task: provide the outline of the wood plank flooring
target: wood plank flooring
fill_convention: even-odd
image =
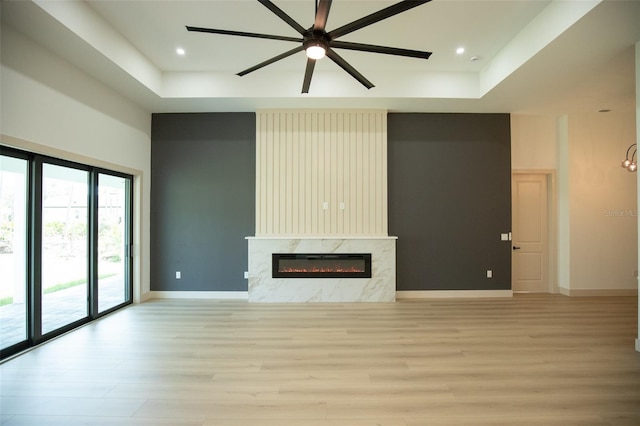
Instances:
[[[0,365],[0,425],[72,426],[76,425],[267,426],[293,425],[300,426],[547,425],[640,425],[640,354],[633,349],[637,331],[637,298],[572,298],[556,295],[519,295],[511,299],[464,299],[405,301],[387,304],[252,304],[236,301],[184,300],[155,300],[125,309]]]

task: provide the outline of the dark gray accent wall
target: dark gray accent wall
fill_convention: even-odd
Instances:
[[[508,114],[411,114],[389,113],[388,118],[389,234],[399,236],[397,247],[397,290],[462,290],[511,289],[511,243],[500,240],[500,234],[509,232],[511,225],[510,119]],[[247,291],[247,284],[242,274],[247,268],[247,237],[255,234],[255,115],[251,113],[202,113],[198,114],[154,114],[152,120],[151,259],[151,291]],[[493,279],[486,278],[487,269],[493,270]],[[182,279],[175,279],[175,271],[181,271]]]
[[[242,275],[247,269],[247,242],[244,238],[255,234],[255,113],[192,113],[186,114],[156,114],[152,115],[151,180],[151,291],[247,291],[247,282]],[[176,271],[181,271],[182,279],[176,279]]]
[[[413,114],[389,113],[388,118],[389,234],[398,236],[397,249],[397,290],[460,290],[511,289],[511,242],[500,240],[500,235],[511,230],[510,116],[506,114]],[[489,269],[493,271],[493,278],[487,278],[485,272]]]

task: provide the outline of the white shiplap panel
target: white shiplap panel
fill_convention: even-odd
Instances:
[[[386,111],[304,110],[271,110],[257,112],[256,159],[256,236],[279,235],[387,235],[387,180]],[[324,202],[328,207],[325,211]]]
[[[318,176],[319,172],[320,151],[319,147],[318,120],[317,114],[313,113],[310,113],[311,123],[309,130],[311,141],[311,156],[310,160],[311,164],[311,201],[310,222],[310,226],[307,231],[312,234],[316,234],[320,233],[320,223],[323,217],[321,213],[322,204],[319,180]]]
[[[347,170],[348,168],[348,179],[345,183],[349,189],[349,217],[347,229],[348,229],[347,233],[356,235],[358,232],[356,227],[357,223],[357,212],[359,207],[357,201],[357,179],[356,175],[357,171],[354,166],[354,162],[357,158],[356,132],[357,130],[356,114],[353,113],[348,116],[349,122],[348,141],[349,149]]]
[[[336,234],[340,235],[345,233],[345,210],[340,206],[345,204],[344,176],[345,162],[344,145],[344,115],[336,113],[336,123],[335,127],[336,143],[335,150],[336,148],[336,189],[337,215]]]
[[[366,234],[364,227],[364,217],[365,207],[363,202],[364,190],[363,161],[355,161],[351,165],[355,167],[356,191],[356,225],[355,229],[357,234]],[[362,114],[356,112],[356,126],[355,130],[356,154],[358,159],[363,159],[363,140],[364,136],[363,131],[363,119]]]
[[[262,175],[264,168],[263,160],[265,156],[263,153],[264,152],[263,143],[264,127],[263,129],[264,121],[264,116],[258,115],[256,118],[256,175],[255,179],[256,197],[256,229],[265,229],[266,225],[264,221],[266,216],[257,214],[264,202],[264,191],[263,187],[265,184],[264,176]]]
[[[293,208],[294,208],[293,196],[294,198],[293,183],[298,180],[294,172],[296,166],[296,162],[293,156],[293,149],[294,139],[293,118],[292,114],[286,114],[285,127],[286,136],[283,155],[285,167],[283,167],[282,174],[285,182],[284,186],[285,190],[285,215],[283,215],[285,219],[284,227],[287,234],[294,233],[293,226],[294,218]]]
[[[286,171],[290,166],[286,161],[286,140],[288,133],[286,126],[286,113],[279,114],[278,127],[276,132],[274,132],[274,142],[278,145],[278,150],[275,156],[274,173],[277,178],[276,188],[274,194],[277,201],[275,206],[277,215],[277,229],[279,233],[287,233],[286,224],[287,219],[286,214],[286,198],[288,195],[286,189]]]

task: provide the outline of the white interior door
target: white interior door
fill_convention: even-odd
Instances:
[[[512,178],[512,254],[512,288],[514,292],[549,292],[548,269],[548,213],[547,190],[547,176],[542,174],[514,174]]]

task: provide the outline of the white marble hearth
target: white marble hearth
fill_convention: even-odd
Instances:
[[[395,302],[396,286],[396,237],[363,237],[335,238],[321,237],[317,238],[263,237],[247,237],[249,262],[248,297],[249,302],[270,302],[275,303],[290,302],[295,303],[316,302]],[[272,253],[372,253],[372,278],[272,278]]]

